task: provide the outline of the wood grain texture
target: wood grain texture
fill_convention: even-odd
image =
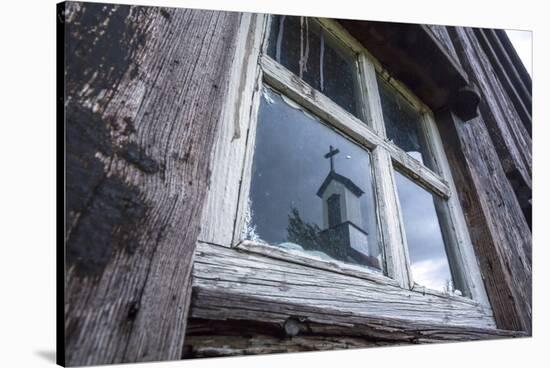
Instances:
[[[386,284],[394,286],[398,286],[400,283],[393,278],[386,276],[379,271],[356,265],[346,263],[336,260],[327,261],[300,251],[286,249],[279,247],[262,243],[258,243],[248,240],[244,240],[237,245],[237,249],[261,255],[268,257],[330,271],[345,275],[352,276],[369,280],[382,284]]]
[[[431,327],[422,329],[422,327],[409,329],[408,333],[397,332],[394,339],[388,333],[385,338],[377,337],[368,337],[368,330],[363,326],[354,326],[355,330],[348,329],[348,334],[338,333],[336,329],[332,329],[327,326],[323,327],[313,323],[304,323],[294,320],[300,328],[297,335],[289,336],[284,329],[284,325],[259,322],[249,322],[233,320],[216,321],[193,318],[189,319],[184,358],[191,358],[259,354],[346,349],[404,345],[424,343],[435,343],[518,337],[523,337],[525,334],[499,330],[484,330],[478,329],[466,330],[459,328],[439,328]],[[386,329],[382,326],[380,330]]]
[[[492,143],[488,128],[481,117],[465,123],[448,111],[438,113],[437,118],[454,180],[466,218],[471,237],[485,284],[485,288],[499,328],[513,330],[531,332],[531,319],[532,315],[531,302],[532,268],[531,263],[531,232],[524,218],[511,186],[500,163],[498,155]]]
[[[192,335],[187,337],[186,353],[184,358],[199,358],[263,354],[286,353],[290,353],[310,351],[322,351],[340,349],[346,349],[374,347],[394,345],[388,342],[378,342],[365,339],[341,336],[285,337],[279,338],[259,333],[246,336],[224,335],[218,335],[196,336]]]
[[[386,345],[471,340],[527,336],[522,332],[495,329],[490,312],[471,300],[406,290],[400,288],[310,267],[214,245],[199,243],[195,260],[192,302],[185,357],[216,356],[278,352],[336,349]],[[290,335],[287,326],[290,320],[297,328]]]
[[[84,3],[68,3],[64,17],[66,37],[65,51],[66,135],[66,231],[65,334],[67,365],[84,365],[174,359],[181,358],[191,286],[190,280],[194,248],[199,234],[199,222],[210,175],[210,155],[227,86],[227,75],[231,62],[240,15],[236,13]]]
[[[354,322],[376,321],[383,324],[398,321],[403,325],[427,324],[472,327],[491,329],[495,327],[491,311],[473,300],[424,290],[408,290],[379,278],[366,279],[321,269],[275,258],[199,242],[196,250],[193,277],[193,297],[191,315],[196,318],[219,320],[229,319],[261,321],[272,323],[283,323],[289,317],[303,318],[323,324],[346,327]]]
[[[194,358],[226,356],[297,352],[308,351],[317,351],[339,349],[346,349],[407,344],[406,342],[384,341],[376,341],[365,338],[344,336],[310,335],[305,331],[299,331],[302,326],[297,320],[298,335],[289,336],[283,326],[265,323],[228,320],[229,321],[216,321],[190,318],[187,331],[184,358]]]
[[[512,101],[519,116],[521,117],[523,124],[531,136],[532,132],[532,118],[531,114],[532,98],[531,91],[532,89],[530,76],[518,56],[513,46],[510,42],[504,30],[473,28],[474,32],[490,62],[504,89]]]
[[[446,132],[444,136],[448,156],[453,156],[452,165],[455,182],[460,181],[461,200],[467,219],[498,326],[502,328],[531,331],[531,294],[532,250],[530,224],[531,177],[532,173],[531,138],[488,58],[471,28],[449,27],[449,32],[462,64],[471,78],[479,87],[482,97],[480,108],[481,116],[466,126],[456,116],[446,113],[441,113],[442,127]],[[527,208],[521,208],[528,202]]]
[[[474,29],[463,27],[450,27],[449,31],[462,64],[472,81],[479,87],[481,95],[480,111],[503,168],[508,177],[515,175],[521,182],[520,186],[530,193],[532,186],[532,155],[531,151],[532,141],[531,137],[524,125],[510,97],[506,92],[493,67],[474,33]]]

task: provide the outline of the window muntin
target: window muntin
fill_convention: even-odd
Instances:
[[[357,117],[361,118],[359,110],[358,99],[359,90],[357,76],[357,65],[356,56],[329,33],[314,19],[306,17],[282,16],[273,16],[271,23],[271,28],[267,52],[269,56],[301,78],[311,86],[327,96],[340,106]]]
[[[245,236],[249,239],[254,239],[286,249],[300,251],[325,260],[338,260],[345,263],[365,266],[379,271],[384,267],[378,239],[370,157],[369,152],[338,133],[285,97],[264,86],[260,104],[256,132],[256,145],[253,159],[250,198],[250,222]]]

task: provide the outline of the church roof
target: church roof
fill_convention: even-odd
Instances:
[[[350,179],[335,172],[335,171],[331,170],[327,176],[318,190],[317,194],[320,198],[332,180],[338,181],[342,184],[349,190],[359,198],[364,192]]]

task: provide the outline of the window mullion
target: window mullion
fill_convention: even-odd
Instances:
[[[368,124],[380,137],[384,138],[387,136],[383,119],[381,102],[378,91],[378,87],[376,77],[376,72],[373,64],[367,58],[362,52],[358,57],[360,75],[361,94],[362,101],[366,115],[364,117],[368,123]]]
[[[381,144],[372,151],[372,161],[377,206],[380,222],[380,228],[384,246],[387,271],[389,276],[397,281],[401,287],[411,288],[413,284],[412,280],[405,233],[396,192],[394,173],[391,155]],[[376,77],[375,66],[361,53],[359,58],[363,103],[367,106],[368,115],[367,119],[369,124],[381,138],[386,135]]]
[[[399,283],[401,287],[408,288],[412,287],[412,279],[404,229],[402,225],[402,220],[396,194],[395,183],[391,158],[386,150],[380,147],[372,151],[373,165],[373,172],[375,179],[375,189],[377,206],[380,222],[380,226],[385,252],[386,266],[388,271],[388,275]]]

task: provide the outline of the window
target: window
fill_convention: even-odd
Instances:
[[[492,318],[484,308],[488,305],[485,292],[436,124],[431,111],[404,86],[392,78],[388,71],[337,23],[331,20],[284,16],[268,16],[266,23],[258,22],[254,32],[246,32],[241,51],[245,62],[232,82],[235,99],[227,104],[224,145],[216,153],[225,164],[218,167],[216,194],[210,200],[208,226],[203,232],[202,241],[224,245],[224,234],[231,231],[231,244],[238,249],[310,267],[332,271],[412,292],[426,293],[467,303],[466,298],[473,299],[482,319]],[[435,307],[429,314],[437,318],[448,313]],[[232,193],[237,193],[237,203],[233,208]],[[222,214],[236,212],[234,219]]]

